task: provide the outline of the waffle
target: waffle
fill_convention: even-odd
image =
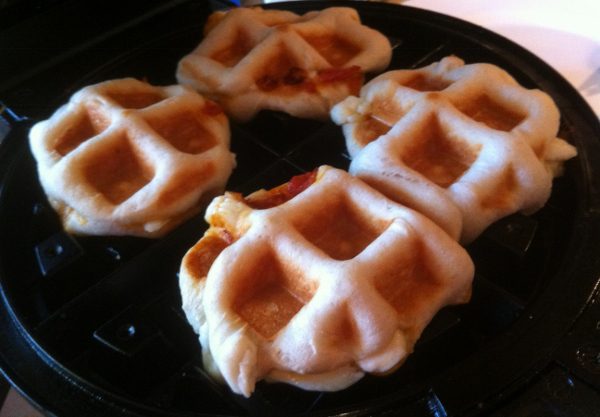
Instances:
[[[382,70],[388,65],[391,58],[391,47],[389,41],[380,33],[361,24],[358,13],[352,8],[333,7],[320,11],[312,11],[301,16],[285,11],[256,8],[239,8],[226,12],[218,12],[209,18],[205,27],[205,38],[192,52],[181,59],[176,73],[178,81],[182,84],[189,85],[220,103],[231,117],[238,121],[247,121],[263,109],[281,111],[300,118],[327,119],[332,105],[351,94],[357,94],[363,82],[363,73]]]
[[[235,163],[234,155],[229,152],[229,127],[227,119],[219,106],[187,88],[179,86],[156,87],[134,79],[117,79],[86,87],[74,94],[68,103],[57,110],[50,118],[33,126],[30,132],[30,146],[36,161],[41,184],[51,204],[57,211],[66,230],[75,234],[102,235],[130,235],[148,237],[161,236],[196,212],[214,196],[221,193]]]
[[[470,297],[474,266],[465,250],[427,218],[390,200],[347,172],[325,166],[269,191],[259,191],[245,198],[234,192],[213,199],[205,215],[210,227],[199,241],[184,257],[179,275],[183,310],[202,343],[205,367],[214,375],[224,379],[234,392],[250,396],[258,380],[286,382],[305,389],[331,391],[342,389],[356,382],[366,373],[385,374],[397,368],[411,352],[422,331],[439,309],[446,305],[467,302]]]
[[[466,65],[458,57],[446,57],[441,61],[419,69],[390,71],[374,79],[364,86],[359,97],[349,97],[335,106],[331,113],[332,119],[343,127],[347,147],[352,160],[349,170],[389,197],[425,214],[463,243],[471,242],[489,225],[500,218],[516,212],[531,213],[542,207],[550,196],[553,178],[560,174],[563,162],[576,155],[576,149],[557,136],[560,115],[552,99],[542,91],[525,89],[500,67],[483,63]]]

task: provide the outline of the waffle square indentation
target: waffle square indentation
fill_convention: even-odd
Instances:
[[[342,67],[360,52],[360,48],[348,40],[336,35],[324,35],[319,33],[309,35],[300,34],[306,42],[310,44],[326,61],[334,67]]]
[[[214,60],[222,64],[227,67],[235,67],[255,46],[253,42],[251,42],[251,37],[242,30],[238,28],[235,35],[232,38],[232,42],[213,52],[210,57]]]
[[[241,281],[245,287],[240,290],[234,308],[241,318],[256,330],[259,334],[268,339],[272,337],[289,322],[312,297],[317,288],[306,281],[298,270],[289,270],[282,265],[274,254],[268,253],[262,257],[246,271],[249,276]]]
[[[443,291],[443,285],[436,280],[435,274],[430,271],[425,260],[419,242],[406,243],[406,249],[402,255],[402,259],[398,259],[398,263],[393,267],[382,270],[375,276],[374,285],[381,296],[402,316],[409,314],[417,316],[422,306],[433,298],[436,293]]]
[[[297,226],[298,230],[307,240],[320,249],[333,259],[340,260],[347,260],[353,258],[360,253],[380,235],[387,225],[383,222],[375,220],[344,197],[340,197],[321,210],[318,216],[312,216],[309,222],[301,222]]]
[[[202,112],[181,111],[180,112],[167,114],[162,117],[152,117],[147,119],[148,124],[163,138],[179,151],[190,154],[199,154],[207,151],[216,145],[217,141],[213,134],[204,126]]]
[[[452,84],[451,82],[439,77],[428,76],[428,75],[421,73],[417,73],[412,78],[407,81],[403,83],[404,86],[421,92],[430,92],[441,91],[445,89]]]
[[[479,150],[472,146],[464,140],[448,133],[440,124],[436,117],[432,117],[424,123],[419,136],[412,138],[412,142],[404,148],[399,158],[410,168],[418,172],[431,181],[441,187],[447,188],[460,178],[469,168],[477,158]]]
[[[84,163],[84,175],[89,184],[100,192],[107,200],[116,205],[126,200],[151,181],[154,174],[152,166],[148,165],[136,151],[132,145],[126,133],[122,133],[108,145],[99,150],[97,154]]]
[[[65,156],[75,149],[81,144],[91,138],[101,133],[108,126],[109,122],[98,109],[92,107],[78,111],[74,116],[74,120],[65,122],[66,127],[62,133],[58,136],[54,144],[54,148],[61,156]]]
[[[158,92],[149,89],[145,91],[107,91],[103,93],[114,101],[120,106],[126,109],[140,109],[148,107],[161,101],[165,98],[163,95]]]
[[[485,124],[492,129],[509,132],[522,122],[525,118],[525,115],[519,113],[514,110],[510,109],[495,101],[486,94],[482,94],[472,100],[468,100],[462,105],[457,106],[460,111],[474,120]]]

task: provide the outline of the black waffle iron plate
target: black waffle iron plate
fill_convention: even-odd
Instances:
[[[201,215],[159,240],[119,237],[75,237],[65,234],[41,191],[27,143],[28,128],[37,120],[46,118],[80,87],[112,78],[131,76],[159,85],[173,83],[177,60],[192,49],[200,39],[203,22],[216,3],[180,0],[85,42],[4,88],[1,97],[5,104],[0,125],[0,198],[1,366],[6,377],[47,414],[60,416],[345,415],[395,415],[440,417],[462,415],[525,416],[600,416],[600,307],[596,287],[600,273],[600,130],[599,121],[576,91],[551,68],[527,51],[488,30],[449,17],[408,7],[366,2],[335,3],[357,8],[364,22],[387,35],[395,48],[391,68],[414,68],[454,53],[469,62],[491,62],[507,70],[524,86],[543,89],[554,98],[562,114],[561,136],[577,146],[580,155],[566,164],[565,175],[555,180],[552,197],[544,208],[531,217],[515,215],[496,223],[468,248],[476,264],[473,298],[468,305],[443,309],[427,328],[414,353],[398,371],[388,377],[366,377],[354,386],[337,393],[306,392],[286,385],[259,383],[253,397],[246,399],[213,382],[202,370],[199,345],[181,310],[176,277],[182,255],[206,229]],[[291,176],[325,163],[345,169],[349,164],[340,129],[332,123],[301,120],[266,111],[246,125],[232,124],[232,147],[239,161],[227,188],[245,193],[284,182]],[[299,12],[331,6],[329,2],[294,2],[273,6]]]

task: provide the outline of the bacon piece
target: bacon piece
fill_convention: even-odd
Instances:
[[[204,106],[202,110],[206,115],[211,116],[216,116],[224,112],[221,106],[215,102],[214,101],[206,100]]]
[[[344,81],[355,78],[362,77],[361,67],[355,65],[350,67],[342,68],[329,68],[319,71],[317,76],[319,81],[324,83],[333,82],[337,82]]]
[[[314,169],[313,171],[298,175],[291,178],[290,181],[267,191],[264,190],[253,193],[244,199],[246,204],[254,209],[265,209],[275,207],[284,203],[302,192],[315,182],[317,173]]]
[[[318,171],[315,170],[299,175],[292,177],[287,186],[287,190],[291,198],[300,193],[314,183],[316,179],[317,172]]]

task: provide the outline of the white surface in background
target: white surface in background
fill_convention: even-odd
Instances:
[[[36,410],[18,393],[13,389],[11,388],[8,393],[0,410],[0,417],[43,417],[41,413]]]

